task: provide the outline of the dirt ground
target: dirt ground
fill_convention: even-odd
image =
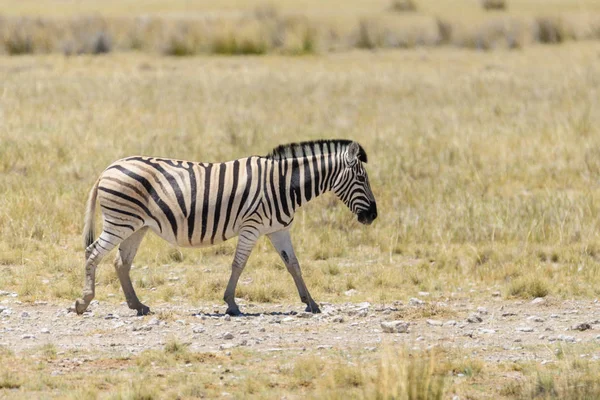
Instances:
[[[19,354],[48,343],[54,344],[59,353],[79,349],[89,354],[102,353],[103,357],[133,355],[148,349],[163,348],[166,342],[174,338],[189,345],[190,351],[213,352],[226,352],[233,347],[246,346],[253,351],[294,353],[317,349],[358,349],[375,350],[389,342],[402,343],[415,350],[438,346],[464,349],[469,353],[488,362],[503,361],[518,361],[551,362],[553,355],[549,344],[557,342],[590,344],[591,352],[579,356],[595,360],[600,359],[600,304],[599,300],[561,301],[550,299],[536,299],[532,301],[514,301],[502,299],[496,292],[486,300],[474,302],[467,298],[432,301],[425,295],[418,299],[385,305],[364,303],[322,304],[322,314],[313,315],[303,312],[301,305],[253,304],[239,301],[244,316],[230,317],[224,314],[225,307],[220,304],[187,305],[153,304],[154,315],[139,317],[123,303],[116,304],[93,302],[89,310],[81,317],[69,311],[67,302],[39,302],[35,304],[22,304],[17,297],[9,293],[0,298],[0,344]],[[382,329],[382,321],[404,320],[409,323],[408,332],[390,334]]]

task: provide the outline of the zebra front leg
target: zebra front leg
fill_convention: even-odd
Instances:
[[[293,249],[290,235],[288,230],[283,230],[268,235],[271,242],[284,262],[288,271],[292,276],[296,285],[301,301],[307,305],[305,311],[315,313],[321,313],[319,307],[312,298],[303,279],[300,266]]]
[[[258,231],[254,229],[246,229],[241,231],[240,230],[239,238],[232,266],[232,271],[224,295],[224,300],[228,306],[226,313],[233,316],[241,315],[239,308],[235,302],[235,292],[239,278],[245,266],[253,248],[258,238]]]

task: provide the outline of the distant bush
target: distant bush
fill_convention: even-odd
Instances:
[[[534,36],[535,40],[541,43],[559,43],[563,42],[566,38],[566,33],[563,26],[558,18],[540,17],[535,20],[534,32]]]
[[[407,12],[416,11],[417,8],[415,2],[412,0],[393,0],[391,5],[390,8],[392,11],[401,12]]]
[[[482,7],[486,10],[505,10],[507,9],[507,5],[506,0],[482,0],[481,3]]]

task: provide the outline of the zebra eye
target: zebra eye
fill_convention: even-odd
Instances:
[[[357,175],[356,178],[360,183],[365,183],[366,181],[366,180],[365,176],[361,175]]]

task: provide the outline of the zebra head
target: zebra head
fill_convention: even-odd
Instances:
[[[369,225],[377,218],[377,208],[375,199],[370,186],[367,174],[362,162],[367,163],[367,157],[365,152],[357,142],[352,142],[347,148],[345,152],[342,156],[342,168],[340,173],[332,188],[333,192],[344,202],[353,213],[357,215],[359,222]]]

